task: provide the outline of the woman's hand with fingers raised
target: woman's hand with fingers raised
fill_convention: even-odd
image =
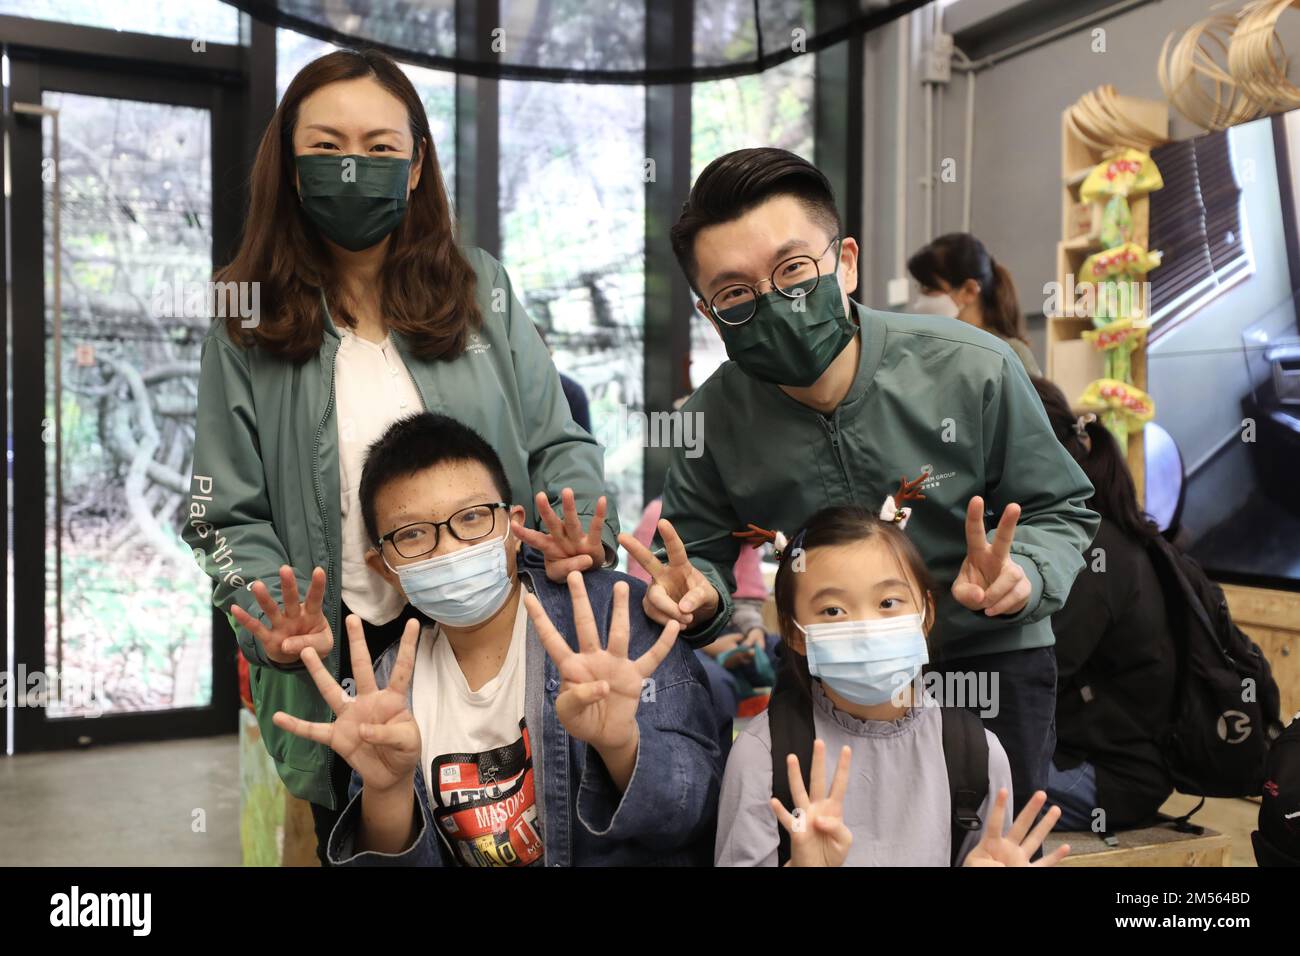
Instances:
[[[283,608],[276,604],[263,581],[253,582],[250,589],[266,617],[266,623],[257,620],[236,604],[231,610],[238,624],[251,633],[263,647],[268,659],[279,664],[296,664],[304,648],[311,648],[321,657],[327,656],[334,645],[329,623],[322,610],[326,581],[325,571],[319,567],[314,568],[305,604],[300,601],[296,577],[292,568],[286,565],[279,568]]]

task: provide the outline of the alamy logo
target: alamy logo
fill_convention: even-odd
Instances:
[[[149,936],[151,929],[151,893],[81,893],[78,886],[72,885],[70,893],[56,893],[51,898],[50,926],[58,927],[131,927],[134,936]]]

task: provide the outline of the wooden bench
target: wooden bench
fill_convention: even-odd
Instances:
[[[1060,866],[1151,867],[1231,866],[1231,846],[1229,836],[1207,829],[1200,835],[1181,833],[1171,827],[1156,826],[1143,829],[1124,831],[1116,834],[1119,846],[1108,846],[1098,834],[1091,832],[1053,832],[1044,842],[1043,853],[1049,853],[1064,842],[1070,845],[1070,853]]]

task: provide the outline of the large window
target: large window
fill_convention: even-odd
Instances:
[[[640,87],[514,82],[500,85],[500,206],[503,259],[518,295],[546,334],[558,368],[587,391],[595,436],[605,448],[606,482],[617,495],[619,519],[625,529],[636,526],[642,506],[643,436],[634,414],[644,411],[643,369],[644,321],[644,89]]]
[[[188,39],[213,43],[239,44],[239,10],[218,0],[189,0],[181,4],[173,0],[0,0],[0,15],[11,15],[104,28]]]
[[[691,182],[714,158],[737,149],[760,146],[778,146],[812,160],[814,141],[813,116],[814,56],[805,54],[761,74],[695,84],[692,90]],[[698,388],[726,358],[725,350],[715,330],[691,303],[691,384]]]

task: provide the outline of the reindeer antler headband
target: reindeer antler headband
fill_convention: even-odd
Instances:
[[[902,502],[924,500],[927,496],[918,490],[930,476],[928,469],[915,479],[900,478],[899,488],[893,495],[887,496],[878,516],[881,520],[894,523],[903,531],[912,512],[912,507],[898,507]],[[779,561],[789,545],[795,551],[801,546],[804,533],[801,529],[791,542],[782,531],[765,529],[749,522],[745,531],[731,531],[731,536],[740,539],[754,548],[759,548],[768,543],[772,543],[774,555]]]

